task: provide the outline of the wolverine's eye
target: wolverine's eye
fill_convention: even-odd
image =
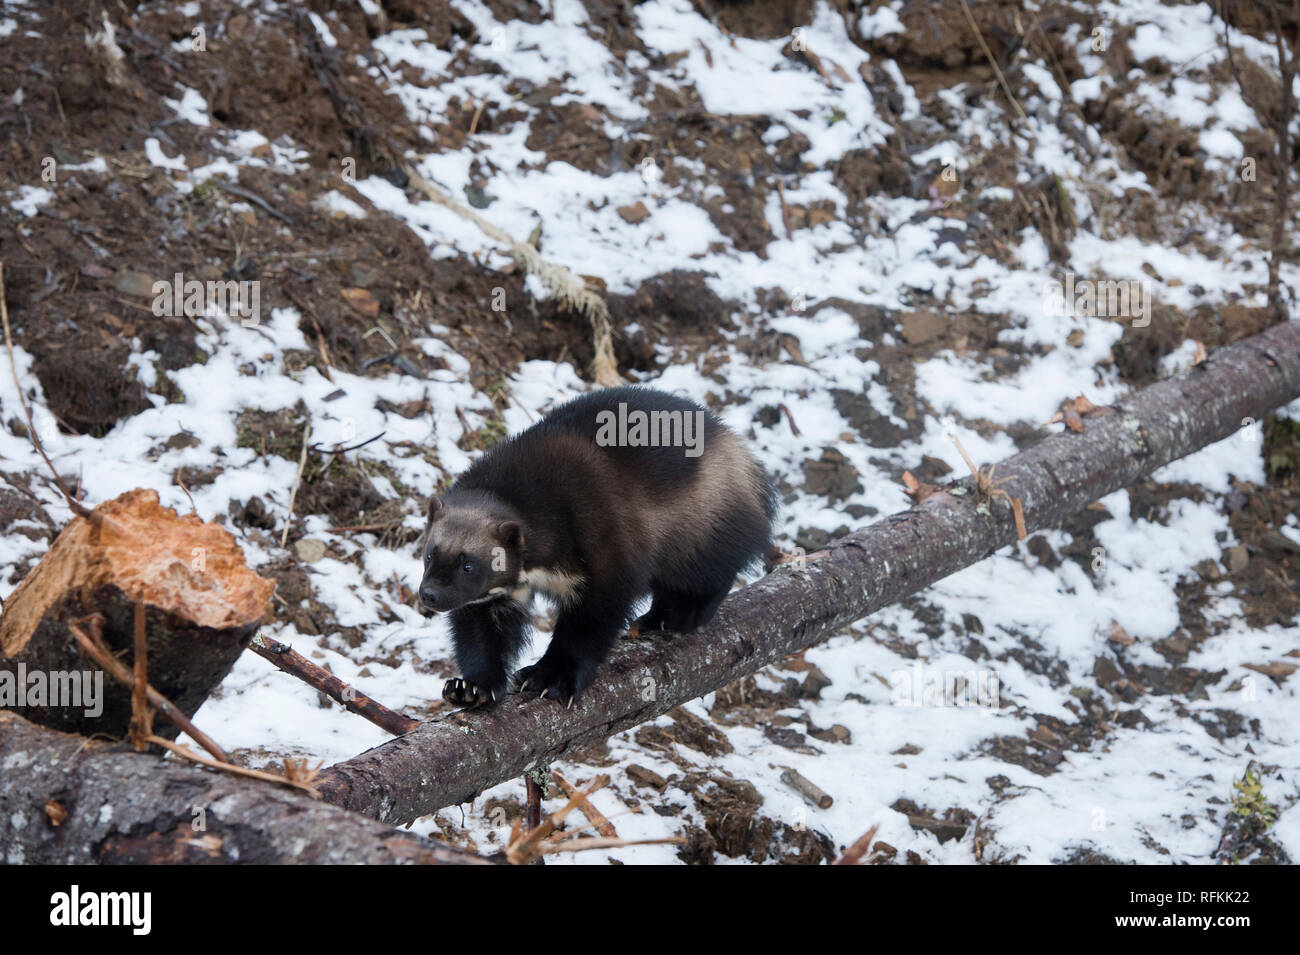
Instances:
[[[471,560],[466,560],[462,563],[461,570],[466,574],[471,574],[473,571],[473,564]]]

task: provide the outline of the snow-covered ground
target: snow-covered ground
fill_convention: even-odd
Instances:
[[[962,86],[941,92],[948,120],[930,119],[894,62],[866,52],[829,4],[819,3],[800,40],[834,69],[825,77],[781,52],[790,39],[729,38],[688,0],[651,0],[633,8],[643,48],[670,57],[655,68],[640,51],[614,56],[577,0],[552,0],[544,22],[499,21],[481,0],[451,0],[481,37],[470,53],[498,69],[461,76],[452,67],[466,40],[440,48],[420,29],[394,29],[372,41],[369,74],[392,91],[417,129],[448,112],[450,102],[513,101],[510,83],[562,84],[553,100],[600,106],[608,138],[636,137],[649,112],[644,84],[694,93],[712,115],[766,113],[770,148],[792,134],[807,137],[806,169],[784,185],[787,204],[832,203],[830,220],[787,236],[780,199],[770,192],[766,255],[740,250],[709,216],[688,159],[671,187],[655,163],[599,176],[527,148],[528,121],[474,136],[472,147],[416,156],[421,173],[455,196],[473,184],[475,158],[490,159],[485,217],[516,237],[544,225],[544,254],[624,294],[675,268],[703,272],[738,321],[723,352],[685,356],[663,341],[660,368],[642,381],[698,399],[723,399],[723,416],[790,487],[779,521],[786,548],[801,529],[856,527],[909,506],[897,474],[927,455],[965,471],[949,430],[981,464],[1016,453],[1011,426],[1038,427],[1079,393],[1102,405],[1129,391],[1109,356],[1127,328],[1112,318],[1063,314],[1044,305],[1044,287],[1064,274],[1037,230],[1025,229],[1002,259],[978,241],[953,242],[971,223],[927,198],[869,196],[877,231],[852,229],[832,167],[851,150],[879,148],[902,122],[928,143],[907,160],[918,175],[938,162],[963,172],[989,151],[1006,151],[1022,183],[1043,172],[1058,178],[1080,225],[1068,245],[1069,272],[1143,283],[1157,302],[1181,311],[1205,304],[1263,305],[1267,258],[1233,231],[1213,203],[1189,202],[1176,214],[1212,247],[1141,240],[1101,208],[1153,187],[1112,143],[1089,128],[1076,140],[1062,133],[1062,111],[1101,97],[1117,81],[1078,24],[1066,33],[1091,75],[1062,90],[1046,62],[1028,52],[1023,74],[1036,81],[1014,128],[1000,96],[971,104]],[[1219,841],[1233,783],[1252,759],[1271,769],[1264,789],[1282,812],[1272,835],[1293,859],[1300,858],[1300,720],[1294,679],[1276,682],[1242,666],[1278,660],[1300,646],[1297,620],[1253,629],[1230,582],[1206,585],[1211,633],[1181,665],[1211,675],[1193,691],[1113,698],[1094,672],[1117,626],[1132,639],[1123,656],[1133,666],[1170,667],[1153,645],[1180,631],[1180,589],[1236,543],[1223,503],[1234,482],[1266,481],[1258,429],[1249,429],[1165,469],[1153,479],[1199,486],[1200,499],[1176,498],[1158,522],[1130,514],[1129,492],[1110,494],[1094,534],[1103,551],[1096,574],[1067,558],[1050,570],[1022,547],[1006,549],[804,654],[830,681],[817,698],[793,697],[772,716],[780,727],[845,728],[840,741],[800,740],[743,721],[716,724],[732,750],[711,755],[677,744],[671,757],[626,732],[611,739],[601,765],[558,764],[569,780],[610,772],[614,783],[593,799],[626,838],[654,838],[708,825],[683,779],[733,777],[753,784],[773,822],[826,834],[838,850],[878,823],[878,840],[930,863],[1058,862],[1090,851],[1118,861],[1207,863]],[[225,519],[231,504],[259,494],[283,513],[295,463],[237,446],[237,415],[305,405],[315,439],[327,444],[385,433],[358,453],[425,495],[471,461],[457,442],[492,413],[491,401],[468,384],[469,361],[448,348],[436,320],[420,346],[448,363],[429,383],[403,374],[285,371],[285,351],[311,348],[293,308],[273,308],[256,329],[216,314],[197,320],[207,363],[169,372],[184,401],[161,400],[99,438],[42,431],[61,470],[82,473],[90,502],[149,486],[181,512],[190,504],[171,478],[177,468],[222,467],[219,476],[192,492],[200,516]],[[414,587],[420,570],[414,553],[328,532],[329,519],[307,515],[303,535],[329,541],[330,555],[308,565],[313,593],[361,643],[302,633],[286,622],[265,629],[390,706],[420,708],[437,697],[442,682],[403,663],[451,659],[446,623],[391,600],[393,574]],[[1104,28],[1134,27],[1133,58],[1178,64],[1204,53],[1180,78],[1135,84],[1125,95],[1200,131],[1207,170],[1229,175],[1246,151],[1238,134],[1259,126],[1237,93],[1206,78],[1221,57],[1221,25],[1207,6],[1140,1],[1097,6]],[[247,654],[195,720],[227,748],[334,762],[382,742],[386,735]],[[921,302],[945,316],[989,317],[1021,360],[1007,373],[979,349],[940,348],[915,363],[916,422],[908,423],[890,372],[899,337],[865,338],[856,317],[827,299],[906,312]],[[340,185],[323,207],[349,216],[392,215],[411,225],[436,257],[471,256],[497,268],[509,261],[497,244],[451,211],[377,177]],[[504,423],[513,432],[588,386],[571,364],[533,360],[512,371]],[[1061,740],[1050,767],[1007,754],[1047,717],[1076,725],[1092,699],[1137,717],[1091,728],[1082,748]],[[484,850],[506,835],[485,803],[522,795],[517,780],[416,824],[426,834],[466,833]],[[862,489],[835,503],[803,490],[803,462],[834,446],[857,471]],[[866,394],[874,411],[910,436],[890,447],[872,447],[837,410],[831,388]],[[300,160],[269,129],[229,137],[225,168],[261,162],[290,175]],[[894,807],[901,798],[940,815],[957,808],[974,817],[961,836],[942,841]],[[646,846],[559,856],[555,863],[675,862],[674,846]],[[150,143],[147,156],[184,190],[219,172]],[[757,360],[739,339],[760,330],[794,336],[803,361]],[[962,705],[908,689],[965,673],[994,695]],[[47,546],[13,533],[0,542],[0,595],[17,586],[16,566]],[[0,428],[0,462],[9,473],[40,469],[27,440]],[[886,116],[858,69],[882,68],[901,92],[902,115]],[[58,194],[27,184],[2,197],[21,219],[58,204]],[[810,807],[779,778],[792,767],[834,797],[828,810]],[[183,88],[172,101],[178,121],[206,126],[212,111],[198,90]],[[284,557],[276,542],[234,528],[254,568]],[[391,450],[402,440],[434,445],[445,472]],[[902,28],[887,5],[855,27],[867,38]],[[428,390],[433,414],[409,419],[375,407],[417,400]],[[801,305],[774,317],[763,308],[758,291],[777,288]],[[780,693],[794,672],[775,665],[757,675],[757,689]],[[1234,32],[1233,44],[1261,63],[1276,62],[1271,46]],[[633,763],[668,780],[663,793],[637,786],[625,771]],[[755,425],[759,410],[782,404],[798,427]],[[0,373],[0,406],[7,421],[19,408],[13,381]],[[1212,734],[1226,710],[1241,716],[1250,731]],[[182,430],[198,437],[195,445],[147,455]],[[335,42],[335,14],[313,16],[326,45]],[[30,354],[14,349],[21,381],[36,384]],[[147,386],[158,355],[141,350],[136,368]],[[650,214],[632,224],[615,210],[639,201]],[[710,722],[715,694],[685,708]],[[1012,188],[997,187],[980,202],[1015,202]],[[1072,542],[1061,530],[1044,536],[1058,553]],[[91,166],[66,174],[87,181],[106,172]],[[407,523],[420,527],[419,502],[409,501]],[[1300,271],[1286,264],[1282,279],[1295,287]],[[1166,370],[1190,363],[1191,343]],[[1294,513],[1282,533],[1300,542]],[[47,492],[50,514],[67,515]]]

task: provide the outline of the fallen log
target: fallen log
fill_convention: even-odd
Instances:
[[[259,625],[275,583],[251,572],[237,543],[224,528],[161,506],[156,491],[137,489],[99,505],[86,516],[74,516],[36,567],[27,575],[6,602],[0,624],[0,707],[16,709],[34,722],[57,729],[91,735],[126,736],[131,716],[131,691],[114,680],[104,680],[102,670],[73,637],[68,625],[94,612],[103,616],[102,639],[112,653],[133,659],[135,605],[145,604],[149,683],[189,718],[224,678]],[[176,727],[169,723],[159,724],[158,735],[175,738]]]
[[[968,477],[913,507],[844,537],[825,549],[777,570],[726,600],[711,624],[692,634],[623,641],[573,710],[550,701],[511,696],[486,712],[454,712],[321,772],[316,784],[326,800],[396,825],[477,796],[483,790],[657,716],[820,641],[846,625],[978,561],[1017,539],[1009,504],[981,493]],[[996,484],[1021,501],[1029,529],[1050,528],[1102,496],[1132,484],[1155,469],[1217,441],[1300,396],[1300,322],[1292,320],[1217,352],[1185,373],[1129,395],[1112,408],[1090,413],[1081,434],[1066,430],[996,465]]]
[[[13,713],[0,710],[0,856],[0,863],[108,864],[249,863],[274,864],[484,864],[502,862],[400,830],[280,787],[204,770],[37,726]]]

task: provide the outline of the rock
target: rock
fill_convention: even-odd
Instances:
[[[832,681],[817,666],[810,666],[800,690],[800,695],[807,699],[820,699],[820,694],[823,689],[831,685]]]
[[[1245,544],[1240,544],[1228,549],[1225,553],[1225,560],[1229,573],[1236,574],[1243,572],[1249,564],[1249,553]]]
[[[316,539],[303,539],[295,543],[294,548],[297,558],[304,563],[314,563],[322,559],[326,552],[326,546],[324,542]]]
[[[796,730],[787,728],[779,728],[767,725],[764,729],[764,736],[770,741],[786,749],[806,755],[817,755],[819,751],[805,743],[805,736]]]
[[[1093,671],[1093,675],[1099,686],[1106,687],[1122,679],[1123,675],[1113,660],[1103,656],[1098,656],[1095,660]]]
[[[465,194],[468,202],[473,208],[482,209],[488,208],[496,197],[489,196],[481,187],[471,185],[465,188]]]
[[[170,450],[181,450],[198,446],[201,443],[195,435],[190,432],[182,431],[170,437],[163,446]]]
[[[948,324],[945,317],[935,312],[925,311],[914,311],[903,316],[901,323],[903,339],[910,345],[919,345],[938,337],[944,333]]]
[[[803,465],[805,479],[804,488],[808,493],[827,497],[832,504],[844,500],[850,496],[863,490],[857,470],[839,450],[829,447],[824,449],[820,460],[806,459]]]
[[[119,273],[114,283],[114,287],[118,291],[128,295],[145,298],[150,298],[154,297],[153,287],[155,279],[146,273],[135,271],[124,271]]]
[[[377,271],[359,263],[353,263],[349,270],[350,278],[353,286],[363,289],[368,289],[379,283],[381,276]]]
[[[650,214],[644,202],[639,201],[634,204],[618,207],[617,212],[622,219],[630,224],[638,224],[646,220]]]
[[[810,730],[809,735],[817,740],[828,743],[851,743],[851,733],[848,728],[840,724],[835,724],[827,729]]]
[[[1195,572],[1204,580],[1214,582],[1220,579],[1222,575],[1216,562],[1211,559],[1206,559],[1196,564],[1194,568]]]

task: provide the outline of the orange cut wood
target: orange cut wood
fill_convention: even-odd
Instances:
[[[121,735],[129,718],[129,691],[104,677],[102,707],[71,706],[35,693],[38,680],[50,687],[68,674],[98,671],[98,666],[80,652],[66,625],[93,612],[104,616],[104,640],[115,653],[132,654],[132,615],[135,602],[145,604],[150,683],[191,716],[225,675],[260,624],[276,583],[251,571],[236,540],[221,526],[161,506],[156,491],[136,488],[98,506],[85,518],[75,516],[7,601],[0,623],[0,706],[11,706],[32,721],[64,730]],[[31,683],[32,693],[14,691],[19,682]]]

